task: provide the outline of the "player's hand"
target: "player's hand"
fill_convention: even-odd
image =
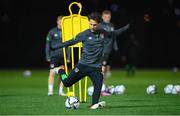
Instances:
[[[131,25],[130,24],[129,22],[125,27],[127,29],[129,29]]]
[[[130,23],[129,23],[126,25],[128,29],[129,27],[130,29]]]

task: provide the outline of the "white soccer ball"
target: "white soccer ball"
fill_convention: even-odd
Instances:
[[[171,94],[173,89],[173,85],[171,84],[169,84],[165,86],[164,90],[165,94]]]
[[[172,94],[179,94],[180,92],[180,85],[174,85],[174,86],[172,90]]]
[[[111,94],[114,94],[115,92],[115,88],[112,84],[110,87],[109,85],[106,89],[107,92]]]
[[[92,95],[94,91],[94,87],[92,86],[88,87],[88,90],[87,91],[89,96],[93,96]]]
[[[118,95],[123,94],[124,94],[126,89],[124,85],[117,85],[114,90],[115,95],[116,94],[120,94]]]
[[[30,70],[26,70],[23,72],[23,76],[26,77],[30,77],[32,73]]]
[[[156,92],[156,85],[149,85],[146,89],[146,93],[149,94],[155,94]]]
[[[78,99],[76,98],[78,97],[68,97],[65,102],[65,107],[69,109],[77,109],[78,108],[80,104]]]

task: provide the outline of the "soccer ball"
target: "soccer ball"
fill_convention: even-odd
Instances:
[[[68,97],[65,102],[65,107],[69,109],[77,109],[78,108],[80,104],[78,99],[76,98],[78,97]]]
[[[173,89],[173,85],[171,84],[169,84],[165,86],[164,90],[165,94],[171,94]]]
[[[88,87],[88,90],[87,91],[89,96],[93,96],[92,95],[94,91],[94,87],[92,86]]]
[[[114,90],[115,95],[116,94],[120,94],[118,95],[123,94],[124,94],[126,89],[124,85],[117,85]]]
[[[26,77],[30,77],[32,73],[31,72],[30,70],[26,70],[23,72],[23,76]]]
[[[111,94],[114,94],[115,90],[115,88],[112,84],[110,87],[109,85],[106,89],[107,92]]]
[[[156,92],[156,85],[149,85],[146,89],[146,93],[149,94],[155,94]]]
[[[180,93],[180,85],[174,85],[173,89],[172,90],[172,94],[176,94]]]

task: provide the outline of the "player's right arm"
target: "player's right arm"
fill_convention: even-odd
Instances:
[[[63,43],[62,46],[57,47],[60,48],[61,48],[70,46],[80,42],[83,41],[82,33],[79,34],[74,38],[70,40]]]
[[[50,32],[49,32],[46,38],[46,45],[45,49],[46,61],[49,62],[50,61],[50,57],[51,47],[51,40],[52,36]]]

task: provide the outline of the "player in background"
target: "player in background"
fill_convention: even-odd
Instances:
[[[105,87],[105,82],[107,78],[111,77],[111,69],[110,71],[111,66],[111,62],[113,54],[113,52],[118,50],[116,38],[115,40],[115,36],[104,36],[104,46],[103,53],[102,64],[103,80],[102,90],[101,95],[105,96],[112,95],[108,93],[105,91],[106,85]],[[102,13],[102,17],[103,21],[100,23],[100,27],[109,32],[114,30],[114,26],[111,22],[111,11],[107,10],[104,10]]]
[[[61,26],[61,20],[63,16],[58,16],[57,19],[57,26],[50,30],[47,36],[46,41],[46,49],[45,47],[46,55],[46,61],[50,63],[50,68],[48,80],[48,96],[52,96],[53,95],[54,81],[55,74],[53,70],[54,68],[59,66],[64,65],[63,49],[61,48],[57,48],[57,47],[62,45],[62,41]],[[63,84],[58,77],[59,93],[60,96],[65,96],[64,92],[63,91]],[[56,48],[58,49],[53,49]]]
[[[127,73],[127,76],[130,77],[134,76],[136,72],[136,67],[138,63],[138,61],[140,54],[140,44],[139,42],[136,38],[135,34],[134,33],[130,33],[128,38],[125,41],[123,45],[124,45],[122,49],[122,58],[121,58],[125,66],[125,69]]]
[[[88,75],[92,81],[94,87],[94,91],[92,97],[92,104],[90,108],[91,109],[97,109],[97,108],[105,106],[105,101],[99,102],[99,100],[101,92],[103,78],[102,71],[102,62],[101,62],[103,54],[104,44],[104,36],[113,36],[118,35],[122,33],[129,28],[129,24],[120,29],[108,32],[102,29],[101,30],[99,25],[101,21],[101,16],[96,13],[91,13],[93,14],[89,15],[89,22],[90,26],[89,29],[86,30],[80,33],[74,38],[70,40],[63,43],[61,47],[67,47],[75,44],[79,42],[82,42],[83,44],[83,52],[81,57],[74,69],[71,71],[69,75],[66,74],[64,68],[64,66],[61,66],[55,69],[54,71],[59,74],[64,86],[69,87],[76,83],[77,82],[84,77]]]

